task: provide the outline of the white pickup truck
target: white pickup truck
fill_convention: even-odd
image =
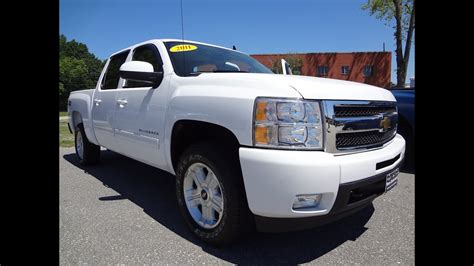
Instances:
[[[75,148],[79,160],[83,165],[97,163],[101,146],[113,151],[176,175],[176,193],[178,205],[186,223],[194,234],[206,242],[217,244],[229,243],[252,229],[269,232],[305,229],[343,217],[370,205],[373,200],[396,185],[398,170],[404,158],[405,141],[397,132],[397,113],[396,100],[390,91],[361,83],[313,77],[273,74],[270,70],[248,55],[231,49],[192,41],[166,39],[147,41],[124,49],[112,55],[106,62],[95,89],[71,92],[68,102],[70,132],[75,133]]]

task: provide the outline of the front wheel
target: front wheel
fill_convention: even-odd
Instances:
[[[79,160],[82,165],[88,165],[97,163],[99,161],[100,153],[100,146],[94,144],[89,142],[86,135],[82,124],[81,123],[75,131],[75,146],[76,154]]]
[[[202,240],[217,245],[233,242],[246,231],[247,225],[248,209],[242,182],[240,167],[226,151],[210,143],[199,143],[189,148],[180,159],[177,169],[176,188],[177,199],[180,211],[191,231]]]

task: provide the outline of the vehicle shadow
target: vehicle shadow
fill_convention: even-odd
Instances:
[[[365,226],[374,212],[374,207],[371,205],[357,213],[339,221],[310,230],[288,233],[269,234],[263,233],[251,233],[241,241],[230,246],[219,248],[208,245],[194,237],[187,228],[180,215],[175,198],[174,187],[174,176],[168,173],[118,154],[107,150],[101,152],[101,163],[95,166],[81,167],[75,154],[67,154],[62,157],[72,164],[80,168],[100,181],[106,186],[121,194],[117,196],[104,196],[97,200],[108,201],[128,199],[143,209],[149,216],[181,237],[199,246],[207,253],[234,264],[299,264],[312,261],[334,249],[347,241],[354,241],[367,230]]]

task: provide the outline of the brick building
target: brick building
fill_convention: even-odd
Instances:
[[[280,59],[297,58],[301,59],[302,63],[301,69],[296,69],[301,75],[322,77],[353,81],[358,82],[365,83],[385,88],[389,88],[391,79],[391,52],[352,52],[348,53],[317,53],[295,54],[260,54],[250,55],[271,69],[275,60],[281,61]]]

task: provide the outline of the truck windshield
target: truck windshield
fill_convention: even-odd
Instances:
[[[254,73],[273,73],[272,71],[252,57],[242,53],[216,47],[194,43],[178,42],[165,42],[166,47],[174,68],[175,73],[180,76],[190,76],[197,75],[204,72],[225,73],[233,72]]]

